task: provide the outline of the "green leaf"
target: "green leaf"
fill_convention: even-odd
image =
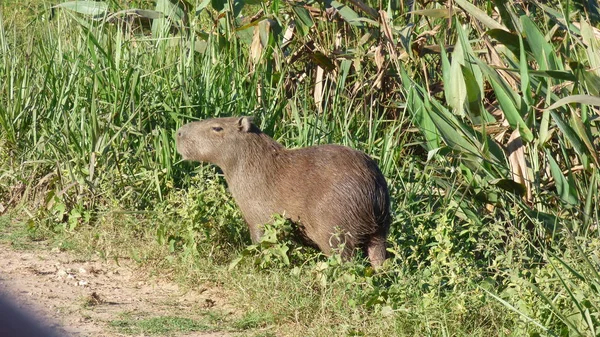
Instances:
[[[195,15],[198,16],[211,2],[211,0],[201,0],[203,1],[199,4],[197,6],[195,10]]]
[[[358,19],[360,19],[358,14],[352,9],[346,5],[334,0],[331,1],[331,6],[337,10],[339,15],[347,22],[351,25],[359,27],[364,27],[364,23]]]
[[[102,16],[107,14],[108,9],[108,5],[106,2],[98,1],[70,1],[55,5],[54,7],[67,9],[81,14],[95,16]]]
[[[500,29],[507,30],[507,28],[501,24],[496,20],[490,17],[483,11],[471,3],[465,0],[455,0],[455,3],[460,6],[463,10],[474,17],[486,26],[491,29]]]
[[[226,0],[211,0],[211,6],[217,11],[222,11],[225,7],[225,5],[229,2]]]
[[[313,27],[314,23],[311,16],[309,11],[305,8],[301,6],[291,6],[297,20],[296,21],[297,27],[302,36],[307,35],[311,27]]]
[[[586,150],[582,141],[577,134],[573,129],[562,117],[562,116],[555,111],[550,111],[550,113],[557,126],[560,130],[570,142],[577,154],[582,157],[586,154]]]
[[[518,183],[511,179],[495,179],[490,181],[490,184],[494,185],[508,192],[512,193],[516,195],[521,196],[525,195],[526,191],[526,187],[522,184]]]
[[[521,21],[526,38],[526,41],[533,52],[532,53],[540,66],[541,70],[563,70],[562,67],[557,65],[553,55],[555,51],[551,44],[546,41],[546,39],[534,22],[527,16],[521,16]]]
[[[125,10],[119,11],[111,15],[111,16],[115,16],[131,14],[135,14],[140,17],[151,19],[159,19],[164,18],[164,14],[161,12],[153,10],[130,9],[129,9]]]
[[[448,18],[452,17],[453,13],[454,12],[448,9],[436,8],[434,9],[429,9],[417,10],[409,12],[408,14],[422,15],[434,18]]]
[[[573,103],[577,103],[595,106],[600,106],[600,97],[598,97],[587,95],[571,95],[560,99],[553,104],[544,110],[552,110],[567,104]]]
[[[513,129],[517,129],[518,128],[522,138],[524,141],[529,142],[533,140],[533,134],[530,129],[526,126],[525,122],[521,116],[514,103],[510,97],[505,91],[503,87],[494,79],[490,78],[491,83],[501,108],[506,118]]]
[[[567,203],[572,205],[576,205],[579,203],[576,191],[574,186],[572,186],[563,174],[560,167],[556,161],[553,157],[549,150],[546,150],[548,160],[550,167],[551,173],[555,182],[555,185],[560,198]]]
[[[431,151],[440,147],[440,137],[434,124],[426,110],[425,105],[421,97],[423,90],[419,90],[419,86],[414,83],[402,66],[400,70],[403,83],[410,84],[410,90],[408,91],[407,104],[410,108],[408,110],[412,113],[413,121],[422,133],[425,139],[427,149]]]
[[[431,101],[431,108],[426,110],[437,129],[441,134],[443,138],[449,146],[455,150],[480,157],[478,149],[472,142],[472,139],[467,139],[461,130],[462,130],[462,126],[456,117],[434,100],[435,101]]]
[[[331,59],[321,52],[319,51],[315,51],[315,52],[310,54],[311,59],[318,65],[322,68],[327,71],[332,71],[335,69],[335,65]]]
[[[462,72],[461,63],[464,64],[464,60],[462,50],[462,45],[457,41],[454,51],[452,59],[450,63],[450,67],[444,71],[444,87],[446,99],[449,106],[453,108],[454,113],[464,118],[464,103],[466,99],[467,91],[464,79]],[[442,48],[443,57],[446,55]]]
[[[491,37],[507,47],[514,55],[519,55],[520,53],[519,35],[507,31],[503,29],[491,29],[484,33]],[[525,46],[527,52],[531,52],[529,45]]]
[[[171,21],[176,22],[180,21],[184,19],[186,14],[183,8],[179,7],[179,2],[175,4],[169,0],[158,0],[156,3],[155,11],[159,12],[164,14],[165,18],[157,19],[152,22],[152,35],[155,37],[162,37],[169,32],[168,31],[171,26]]]

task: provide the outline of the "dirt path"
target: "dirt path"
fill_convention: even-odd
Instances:
[[[222,294],[217,289],[205,289],[184,292],[175,284],[140,277],[130,261],[103,261],[99,259],[79,260],[71,253],[48,249],[41,244],[31,250],[16,250],[7,243],[0,243],[0,293],[12,298],[18,306],[36,315],[59,331],[59,335],[78,336],[144,336],[148,335],[173,336],[226,337],[232,334],[219,331],[219,317],[226,317],[231,313]]]

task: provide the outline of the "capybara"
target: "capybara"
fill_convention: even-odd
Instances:
[[[343,259],[349,259],[358,247],[367,254],[373,267],[379,267],[386,257],[386,239],[390,222],[390,202],[386,180],[375,162],[364,153],[341,145],[321,145],[297,149],[287,149],[264,133],[253,123],[250,117],[212,118],[183,125],[177,132],[177,150],[185,159],[213,163],[222,170],[231,192],[249,226],[252,242],[258,242],[262,234],[262,225],[271,221],[274,214],[280,214],[297,224],[300,236],[310,245],[319,249],[328,256],[339,246]]]

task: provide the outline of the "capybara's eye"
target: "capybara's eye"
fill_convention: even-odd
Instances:
[[[222,127],[214,126],[216,127],[212,127],[212,130],[216,132],[219,132],[223,130]]]

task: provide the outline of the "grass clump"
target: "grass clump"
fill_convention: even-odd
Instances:
[[[169,336],[177,332],[184,332],[205,331],[210,330],[210,327],[198,321],[188,318],[173,316],[161,316],[137,320],[115,320],[110,322],[110,325],[123,333],[134,335],[142,334],[147,335]]]

